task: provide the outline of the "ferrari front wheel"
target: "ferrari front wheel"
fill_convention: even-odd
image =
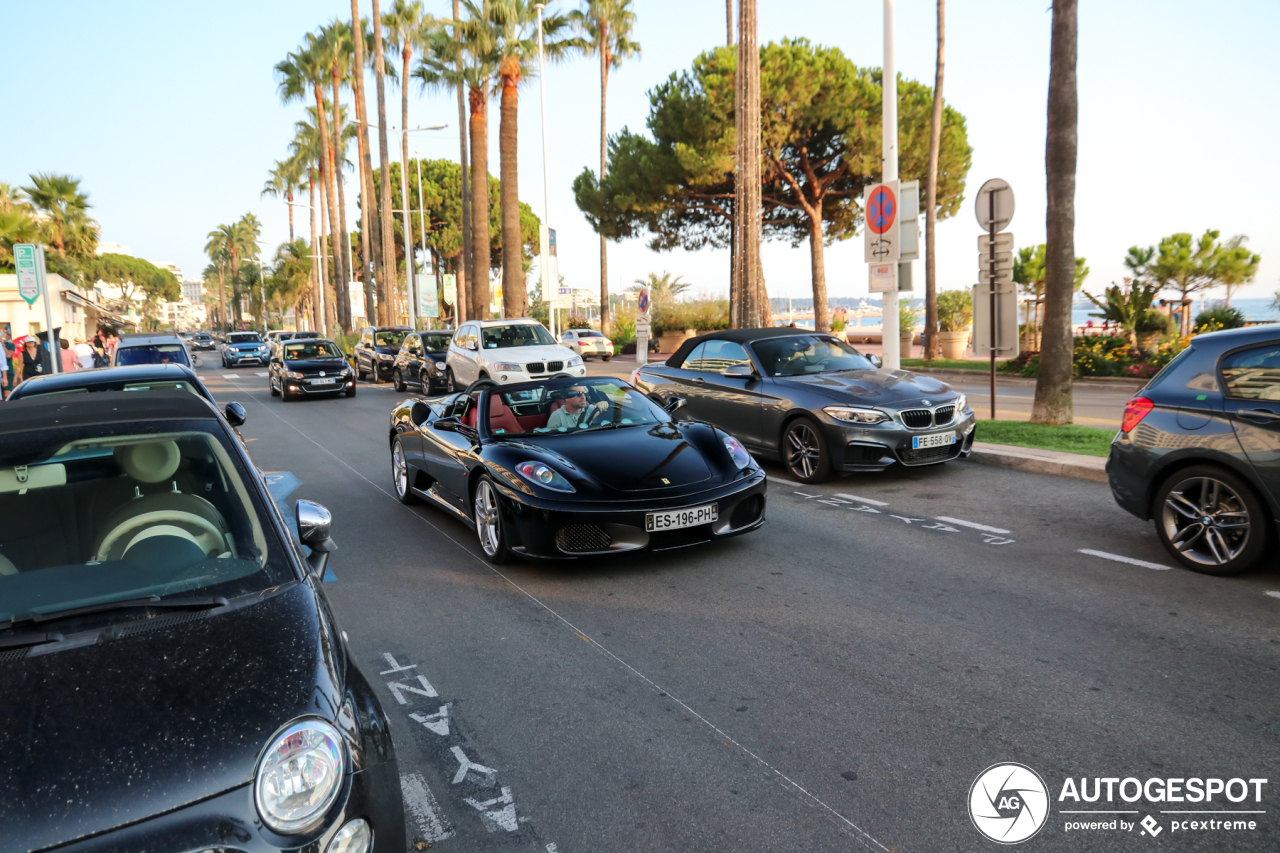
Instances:
[[[482,550],[487,560],[492,563],[498,564],[506,562],[510,555],[503,526],[497,490],[489,478],[482,475],[476,488],[473,513],[477,533]]]

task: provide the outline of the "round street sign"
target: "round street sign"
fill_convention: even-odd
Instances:
[[[1008,182],[1002,179],[994,178],[984,183],[978,192],[975,201],[975,212],[979,225],[985,230],[999,232],[1008,226],[1013,218],[1015,206],[1014,194]],[[994,194],[994,217],[992,202]]]
[[[644,314],[648,313],[650,305],[649,291],[648,288],[642,287],[640,288],[638,296],[638,307],[639,313]]]
[[[873,190],[868,202],[866,214],[867,225],[871,232],[877,235],[882,235],[891,230],[898,214],[897,201],[892,190],[887,186],[882,185]]]

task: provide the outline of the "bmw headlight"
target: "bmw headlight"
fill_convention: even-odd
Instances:
[[[297,380],[300,380],[304,378],[302,372],[285,371],[286,378]]]
[[[260,815],[267,826],[280,834],[294,834],[311,828],[327,813],[339,794],[345,770],[344,749],[339,733],[333,726],[319,719],[305,719],[290,725],[275,737],[261,759],[255,782],[255,802]]]
[[[543,463],[530,461],[516,465],[517,472],[527,480],[549,490],[568,493],[576,492],[574,488],[563,476]]]
[[[957,417],[962,417],[967,407],[967,396],[961,393],[956,399],[954,403],[956,409]]]
[[[583,364],[583,360],[581,356],[573,355],[567,362],[567,366],[578,366]]]
[[[847,406],[833,406],[822,409],[827,414],[839,421],[852,424],[865,425],[881,423],[890,420],[890,416],[886,413],[877,409],[863,408]]]
[[[751,458],[749,454],[741,444],[734,437],[725,437],[724,444],[734,462],[740,469],[748,467],[751,463]]]
[[[522,372],[523,368],[520,364],[512,363],[493,363],[492,368],[497,371],[518,372]]]

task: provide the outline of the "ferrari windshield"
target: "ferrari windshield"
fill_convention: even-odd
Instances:
[[[539,323],[521,323],[486,327],[482,329],[483,349],[535,346],[553,346],[557,343]]]
[[[790,335],[781,337],[755,341],[751,345],[767,376],[786,377],[849,370],[872,370],[876,368],[868,359],[846,343],[825,335]]]
[[[151,421],[97,424],[6,435],[0,455],[0,630],[18,614],[38,614],[149,596],[189,595],[195,591],[229,598],[286,582],[293,577],[280,543],[234,449],[212,421]]]
[[[514,390],[496,389],[489,394],[487,421],[489,432],[498,435],[560,435],[615,428],[668,423],[671,417],[637,390],[616,378],[586,378],[576,382],[563,379],[536,386],[526,385]]]
[[[323,340],[295,340],[283,343],[284,361],[290,361],[308,359],[333,358],[343,358],[342,352],[333,343]]]

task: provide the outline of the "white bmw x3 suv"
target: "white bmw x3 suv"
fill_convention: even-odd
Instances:
[[[446,359],[446,377],[450,391],[462,391],[479,379],[488,379],[500,384],[517,383],[559,375],[584,376],[586,372],[582,357],[566,347],[559,345],[538,320],[527,318],[464,322],[453,336]]]

